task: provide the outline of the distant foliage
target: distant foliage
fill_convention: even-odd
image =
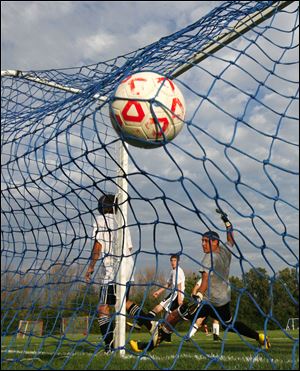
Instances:
[[[15,334],[18,327],[19,320],[44,320],[44,333],[59,334],[61,327],[61,318],[71,316],[76,312],[78,316],[89,316],[91,320],[90,326],[90,333],[100,333],[96,321],[99,295],[96,283],[92,285],[86,293],[86,283],[79,283],[76,274],[76,269],[70,270],[65,279],[67,283],[64,295],[68,295],[69,299],[67,307],[62,299],[63,292],[49,299],[47,285],[54,283],[58,273],[57,269],[52,271],[52,276],[40,280],[41,287],[44,287],[43,295],[35,296],[31,294],[32,288],[28,276],[25,283],[24,278],[9,274],[3,278],[10,289],[1,298],[1,322],[2,334]],[[243,278],[232,276],[230,280],[232,291],[232,299],[231,306],[233,314],[238,309],[237,318],[257,329],[263,329],[266,323],[267,329],[274,329],[285,328],[288,318],[298,317],[299,303],[299,284],[296,270],[287,268],[272,276],[268,275],[264,268],[256,268],[246,273]],[[135,283],[131,289],[131,300],[143,305],[144,311],[150,310],[163,299],[164,293],[156,300],[151,294],[161,286],[165,285],[166,277],[160,273],[156,273],[154,269],[149,268],[137,274]],[[190,296],[192,289],[199,277],[196,272],[186,273],[186,298]],[[19,280],[23,280],[23,289],[18,290],[13,289],[19,284]],[[183,322],[177,329],[188,327],[188,323]],[[272,319],[268,319],[268,315],[272,315]],[[150,282],[157,282],[151,286]]]

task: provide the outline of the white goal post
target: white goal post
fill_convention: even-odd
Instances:
[[[287,330],[295,330],[299,329],[299,318],[289,318],[287,322],[286,329]]]
[[[26,334],[28,336],[34,335],[38,336],[42,336],[43,330],[43,321],[41,320],[36,321],[24,320],[20,320],[19,322],[18,329],[17,338],[25,338]]]

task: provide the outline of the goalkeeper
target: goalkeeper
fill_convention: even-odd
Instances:
[[[93,238],[94,242],[89,265],[85,277],[87,283],[91,283],[91,277],[95,269],[95,264],[101,256],[99,269],[100,275],[100,296],[98,306],[98,322],[105,346],[105,352],[109,353],[114,350],[113,344],[114,338],[114,322],[111,313],[111,309],[116,303],[116,286],[115,282],[116,276],[120,263],[120,258],[116,253],[116,235],[117,227],[115,217],[118,208],[118,204],[116,196],[112,194],[105,194],[98,200],[98,210],[100,214],[97,218],[94,228]],[[134,279],[134,262],[132,254],[132,245],[130,231],[127,227],[124,242],[124,257],[122,258],[125,270],[127,284],[126,293],[126,310],[130,317],[135,319],[139,325],[144,325],[148,330],[153,332],[156,322],[148,320],[147,316],[139,306],[128,300],[129,295],[130,285]]]
[[[172,329],[180,320],[188,320],[194,323],[198,320],[198,327],[209,316],[220,321],[224,330],[229,326],[234,326],[229,331],[236,332],[247,337],[257,340],[259,344],[267,350],[271,347],[268,337],[261,333],[256,332],[243,323],[238,321],[233,322],[233,320],[230,309],[231,291],[229,280],[229,274],[231,259],[231,250],[235,243],[233,235],[233,227],[226,214],[219,210],[216,210],[221,214],[221,218],[225,224],[227,232],[227,242],[224,246],[219,243],[219,234],[213,231],[209,231],[203,234],[202,239],[202,248],[205,255],[201,262],[202,281],[199,287],[196,284],[192,303],[185,303],[169,314],[164,325],[158,327],[157,331],[153,334],[151,343],[142,343],[131,340],[130,345],[134,351],[139,352],[146,348],[151,350],[165,340],[169,333],[172,333]]]

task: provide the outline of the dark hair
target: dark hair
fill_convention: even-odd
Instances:
[[[220,240],[219,234],[217,232],[213,231],[208,231],[204,233],[202,237],[207,237],[211,240]]]
[[[173,258],[177,259],[177,262],[181,261],[180,260],[180,255],[176,254],[174,254],[170,256],[170,260],[174,259]]]
[[[117,209],[118,203],[116,196],[113,194],[103,194],[98,201],[98,210],[101,215],[109,213],[111,214],[115,213]]]

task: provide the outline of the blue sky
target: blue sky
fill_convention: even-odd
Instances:
[[[186,204],[189,209],[193,207],[186,193],[191,195],[197,208],[203,213],[211,227],[222,227],[214,211],[215,205],[212,199],[214,189],[206,173],[209,173],[220,194],[227,202],[226,206],[236,227],[240,246],[246,258],[253,265],[269,269],[269,263],[277,270],[287,267],[286,261],[294,265],[299,243],[293,238],[287,238],[288,248],[281,237],[285,227],[291,235],[298,236],[298,177],[289,172],[282,172],[275,167],[268,167],[266,172],[260,162],[268,158],[275,164],[297,173],[298,163],[297,147],[286,142],[295,142],[299,134],[295,119],[282,119],[272,111],[283,112],[287,104],[285,96],[295,94],[295,83],[291,88],[281,80],[268,76],[267,68],[275,68],[272,57],[287,62],[295,62],[296,52],[287,50],[281,55],[283,49],[274,47],[263,37],[259,48],[248,47],[249,41],[243,37],[228,47],[179,78],[177,82],[187,99],[187,120],[192,120],[193,124],[185,127],[176,140],[176,146],[168,145],[167,150],[159,149],[152,153],[131,147],[129,151],[134,161],[130,165],[131,172],[141,169],[155,176],[155,180],[164,190],[169,200],[169,205],[176,220],[181,227],[181,241],[188,256],[182,259],[182,266],[196,271],[197,266],[193,260],[200,257],[200,232],[204,227],[194,213],[179,206],[176,202]],[[222,2],[195,1],[175,2],[141,2],[43,1],[1,2],[2,52],[1,69],[38,70],[55,69],[92,64],[122,55],[143,47],[179,30],[196,21]],[[153,203],[160,213],[160,221],[166,222],[158,227],[157,247],[162,254],[179,251],[179,241],[170,225],[170,215],[162,203],[158,201]],[[145,252],[138,261],[138,265],[151,266],[155,261],[153,253],[153,228],[144,226],[143,231],[143,241]],[[142,223],[154,223],[155,217],[149,204],[136,202],[137,219]],[[131,179],[141,194],[157,196],[156,190],[148,179],[132,175]],[[287,69],[284,63],[278,68],[286,79],[297,79],[298,66],[293,63]],[[284,15],[272,23],[274,27],[292,29],[293,18]],[[218,171],[214,165],[219,166],[229,178],[234,179],[237,175],[234,165],[238,167],[242,181],[250,186],[236,186]],[[262,87],[255,92],[257,78],[264,79],[275,91]],[[232,263],[232,273],[239,275],[241,271],[238,259]],[[203,146],[209,161],[206,166],[198,159],[204,155],[199,143]],[[173,181],[181,175],[173,160],[179,165],[185,178],[183,183]],[[297,116],[297,106],[293,105],[287,112],[290,117]],[[230,161],[225,154],[225,148],[219,143],[231,141],[233,146],[226,151]],[[274,202],[278,194],[270,179],[274,181],[284,202]],[[168,264],[168,258],[161,258],[159,269],[164,269]],[[281,32],[278,44],[286,42],[287,35]],[[240,50],[251,51],[252,59],[240,54]],[[138,245],[138,227],[133,230],[135,244]],[[276,134],[286,141],[279,140],[272,144],[272,136]],[[238,122],[237,118],[242,116],[251,127]],[[259,247],[262,243],[262,235],[268,248],[262,251]],[[253,92],[261,104],[246,95]],[[221,108],[232,115],[235,119],[223,114]],[[243,270],[247,271],[251,265],[244,263]],[[251,218],[252,211],[250,205],[254,208],[255,220]],[[221,74],[223,78],[215,82],[215,77]],[[263,52],[265,48],[272,59],[267,57]],[[253,40],[256,34],[250,34],[246,36]],[[268,37],[277,31],[269,30]],[[235,61],[228,69],[228,61]],[[163,182],[159,177],[165,178],[169,183]]]

